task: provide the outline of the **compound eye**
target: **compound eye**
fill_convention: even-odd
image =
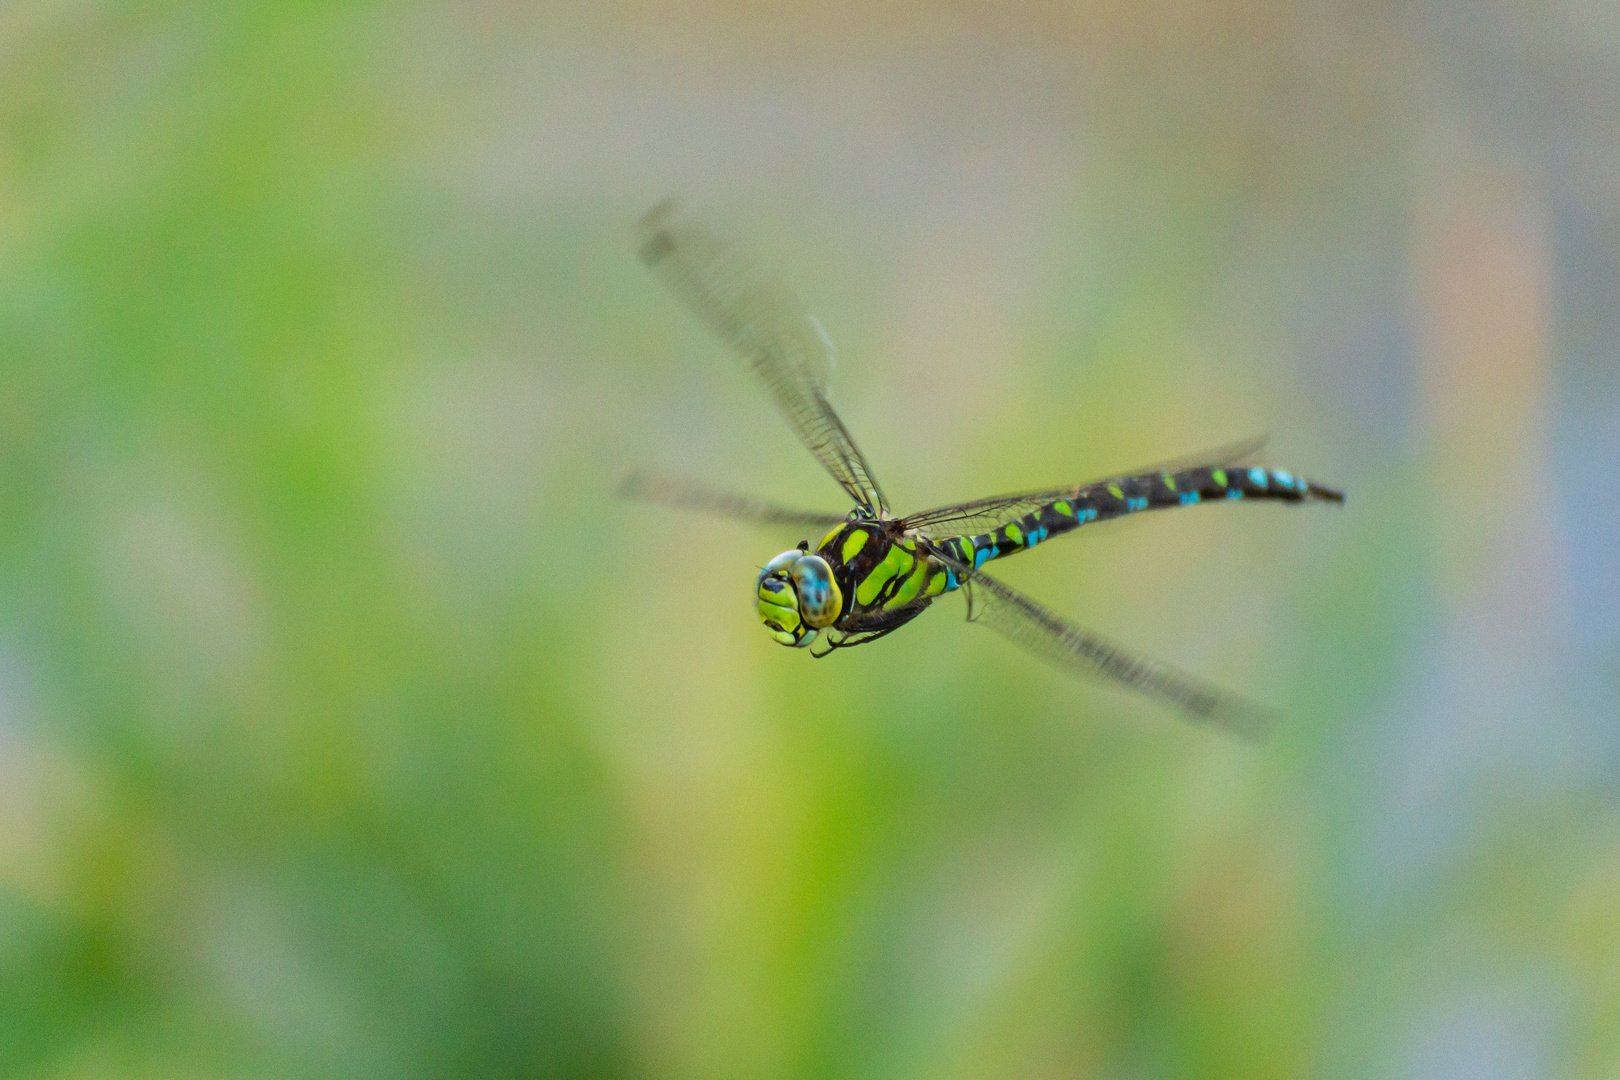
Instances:
[[[798,596],[798,608],[806,626],[817,629],[831,625],[838,617],[842,604],[841,592],[833,578],[830,566],[821,556],[807,554],[797,559],[793,564],[791,573]]]
[[[787,575],[795,562],[805,554],[797,548],[782,553],[770,560],[761,571],[761,580],[776,575]]]

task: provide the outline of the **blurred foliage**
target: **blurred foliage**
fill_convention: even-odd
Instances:
[[[687,12],[484,5],[35,3],[0,9],[0,1076],[1601,1076],[1620,1065],[1620,848],[1611,742],[1582,743],[1578,722],[1620,674],[1550,667],[1564,697],[1523,692],[1545,746],[1470,727],[1445,657],[1476,654],[1512,688],[1568,641],[1489,637],[1502,619],[1435,584],[1470,517],[1446,517],[1420,429],[1445,380],[1424,387],[1407,262],[1432,207],[1395,173],[1442,154],[1404,119],[1425,43],[1376,6],[1313,39],[1311,17],[1272,4],[1033,10],[996,38],[997,14],[964,7],[911,41],[898,22],[773,22],[720,5]],[[752,569],[793,540],[616,504],[607,495],[628,465],[659,461],[790,502],[837,503],[737,370],[634,266],[628,223],[670,184],[706,193],[820,309],[844,348],[835,396],[891,491],[910,505],[1084,476],[1275,428],[1278,462],[1351,488],[1345,513],[1199,512],[1057,545],[1009,574],[1102,630],[1283,706],[1288,730],[1259,752],[1178,725],[1149,706],[1048,672],[942,610],[879,646],[820,664],[771,645],[746,608]],[[808,66],[871,63],[878,73],[829,115],[792,127],[795,32]],[[828,155],[824,188],[787,181],[799,142]],[[1301,359],[1296,339],[1340,343],[1339,358]],[[1061,151],[1021,128],[1032,101]]]

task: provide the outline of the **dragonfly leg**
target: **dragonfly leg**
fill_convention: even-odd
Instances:
[[[847,618],[842,626],[831,630],[823,640],[826,647],[817,652],[818,643],[812,646],[812,655],[819,658],[838,648],[848,648],[874,641],[901,627],[925,610],[932,598],[927,598],[893,610],[881,610]]]
[[[875,631],[863,631],[834,640],[830,637],[824,639],[827,647],[818,653],[812,645],[811,655],[816,658],[824,658],[836,649],[863,645],[879,639],[899,628],[902,623]]]

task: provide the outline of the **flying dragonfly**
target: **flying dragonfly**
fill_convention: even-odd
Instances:
[[[794,432],[854,503],[846,514],[801,511],[666,475],[635,471],[621,485],[620,495],[758,524],[828,530],[813,549],[807,540],[769,560],[755,585],[758,616],[775,641],[817,655],[872,642],[904,626],[948,592],[966,592],[969,620],[992,628],[1050,662],[1079,675],[1107,680],[1166,703],[1185,716],[1257,740],[1271,724],[1268,710],[1163,662],[1136,654],[1077,625],[983,571],[983,566],[1087,525],[1170,507],[1252,500],[1343,503],[1343,493],[1285,471],[1250,464],[1265,440],[1257,439],[1178,461],[1073,485],[979,499],[895,517],[866,460],[825,395],[834,350],[824,330],[783,285],[669,200],[656,206],[640,221],[640,257],[691,311],[748,364]]]

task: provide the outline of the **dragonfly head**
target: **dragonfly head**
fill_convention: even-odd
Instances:
[[[828,563],[820,556],[808,552],[808,543],[788,551],[772,559],[761,572],[757,586],[757,600],[760,617],[774,639],[785,645],[800,647],[810,645],[819,630],[835,622],[842,608],[842,596]]]

